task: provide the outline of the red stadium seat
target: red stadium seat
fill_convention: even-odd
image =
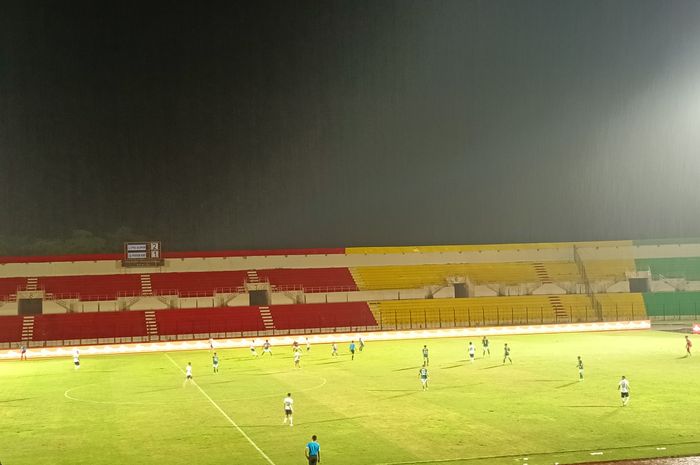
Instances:
[[[339,328],[377,326],[377,323],[367,303],[363,302],[352,302],[348,303],[308,304],[271,306],[270,310],[276,329]]]

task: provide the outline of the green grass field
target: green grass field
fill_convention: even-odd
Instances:
[[[465,338],[372,342],[352,362],[343,343],[340,357],[331,358],[329,346],[316,345],[302,359],[302,369],[294,369],[290,347],[274,347],[274,357],[251,358],[248,349],[220,350],[220,374],[212,374],[210,351],[81,357],[82,367],[76,372],[70,358],[1,362],[0,415],[0,460],[4,465],[197,464],[304,464],[303,448],[312,434],[318,434],[324,464],[371,465],[388,463],[507,464],[548,464],[700,453],[700,432],[695,420],[700,410],[700,354],[685,359],[683,335],[645,330],[641,332],[512,336],[491,338],[492,355],[482,359],[480,341],[473,339],[478,349],[475,363],[467,362]],[[430,389],[423,393],[418,377],[423,343],[431,349]],[[283,426],[282,399],[290,391],[295,400],[295,427]],[[628,407],[621,407],[616,385],[623,374],[631,381],[631,399]],[[191,360],[197,385],[183,386],[183,368]],[[501,365],[503,342],[512,346],[513,365]],[[576,355],[584,357],[586,381],[577,382]],[[246,438],[241,431],[271,459],[269,463]],[[236,429],[223,412],[241,428]]]

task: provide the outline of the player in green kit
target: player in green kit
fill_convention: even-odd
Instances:
[[[489,341],[487,337],[488,336],[483,336],[482,341],[482,357],[486,355],[488,353],[489,357],[490,355]]]
[[[504,353],[503,364],[505,364],[507,358],[507,360],[509,360],[512,365],[512,360],[510,356],[510,346],[509,348],[506,342],[504,345]]]
[[[424,391],[428,389],[428,370],[424,365],[419,371],[419,376],[422,384],[422,388]]]
[[[579,357],[578,355],[577,366],[579,373],[579,381],[583,381],[584,377],[584,366],[580,355]]]
[[[429,366],[429,350],[426,345],[425,344],[422,350],[423,360],[423,366]]]
[[[219,369],[219,358],[217,354],[218,353],[214,353],[212,358],[213,370],[214,373],[218,373]]]

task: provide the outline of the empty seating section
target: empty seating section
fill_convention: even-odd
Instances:
[[[0,316],[0,343],[9,343],[20,342],[22,335],[23,317],[19,316]]]
[[[261,280],[269,280],[272,286],[302,288],[307,292],[353,291],[358,290],[349,268],[309,268],[307,269],[269,269],[257,270],[257,273]]]
[[[113,274],[111,275],[67,276],[61,276],[39,277],[37,287],[43,290],[51,296],[62,296],[79,298],[82,300],[113,300],[120,294],[124,295],[127,294],[133,295],[141,293],[141,288],[139,276],[134,274]]]
[[[579,272],[578,267],[575,262],[549,262],[545,261],[541,263],[549,277],[550,281],[557,282],[582,282],[582,278]]]
[[[566,315],[562,320],[561,316],[557,318],[557,322],[568,322],[572,323],[597,321],[601,318],[593,300],[588,295],[572,294],[566,295],[550,296],[549,298],[555,308],[555,313],[562,315]],[[562,307],[557,309],[556,299],[560,301]]]
[[[588,260],[584,261],[587,278],[592,281],[601,280],[612,280],[623,279],[627,276],[624,274],[628,271],[635,271],[635,262],[631,259],[616,259],[614,260]]]
[[[265,329],[258,307],[221,307],[217,308],[195,309],[161,310],[155,312],[159,335],[168,335],[218,333],[238,333],[258,331],[264,331]]]
[[[377,323],[366,302],[352,302],[350,303],[316,304],[300,305],[285,305],[271,306],[270,310],[276,329],[335,328],[375,328]]]
[[[34,318],[34,326],[33,341],[55,341],[89,339],[146,336],[146,329],[144,313],[140,311],[125,311],[127,312],[81,313],[39,315]]]
[[[660,275],[666,278],[684,278],[688,280],[695,281],[700,280],[700,257],[681,257],[677,258],[638,259],[636,261],[636,269],[641,271],[650,269],[653,277],[657,280]]]
[[[599,303],[603,321],[619,321],[647,319],[646,309],[642,293],[609,293],[607,294],[596,294],[595,297]]]
[[[187,272],[165,273],[154,273],[150,275],[152,289],[155,294],[174,291],[183,296],[210,296],[214,294],[216,290],[230,290],[242,287],[246,278],[246,271],[212,271],[210,272]]]
[[[643,295],[646,311],[649,316],[653,316],[678,319],[691,317],[696,320],[700,314],[700,292],[696,291],[667,292],[645,293]]]
[[[535,268],[536,262],[515,262],[511,263],[477,263],[430,265],[356,267],[351,270],[360,290],[405,289],[444,284],[447,277],[467,277],[475,283],[492,282],[511,284],[542,281],[543,277]],[[575,262],[540,262],[547,274],[547,278],[552,281],[577,281],[581,280]]]
[[[479,298],[441,299],[385,301],[371,303],[371,308],[381,327],[389,329],[393,327],[397,329],[466,326],[480,326],[561,323],[567,322],[594,321],[598,318],[591,301],[586,296],[573,295],[569,296],[557,296],[561,302],[554,303],[549,296],[487,297]]]
[[[27,279],[26,277],[14,277],[10,278],[0,278],[0,301],[4,300],[8,300],[11,295],[15,295],[18,289],[23,289],[26,287]]]

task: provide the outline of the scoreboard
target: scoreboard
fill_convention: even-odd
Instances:
[[[124,243],[124,257],[121,265],[129,267],[146,267],[163,266],[164,262],[161,245],[161,241],[146,241],[142,242],[128,242]]]

